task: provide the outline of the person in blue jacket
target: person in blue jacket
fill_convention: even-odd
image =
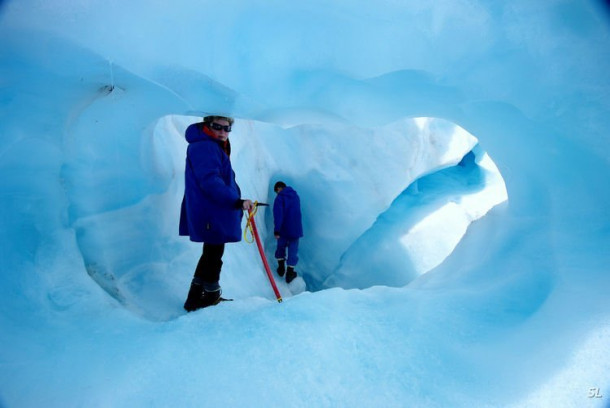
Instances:
[[[274,227],[274,235],[277,240],[277,245],[275,256],[278,263],[277,272],[281,278],[286,274],[286,282],[289,283],[296,278],[297,274],[294,269],[298,261],[298,255],[299,239],[303,236],[302,219],[300,202],[300,198],[295,190],[280,180],[274,186],[274,190],[277,195],[274,201],[273,207]],[[286,258],[286,250],[288,253],[288,258]]]
[[[185,191],[181,209],[179,231],[180,235],[189,236],[191,241],[203,243],[203,250],[193,277],[184,307],[188,312],[219,303],[221,299],[221,289],[219,282],[225,243],[241,241],[241,222],[243,211],[253,208],[253,201],[242,199],[240,189],[236,182],[230,159],[231,148],[229,138],[234,118],[223,116],[206,116],[203,122],[192,124],[186,129],[185,135],[188,145],[186,155],[185,178]]]

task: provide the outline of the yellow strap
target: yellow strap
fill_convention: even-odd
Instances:
[[[245,228],[244,229],[244,240],[248,243],[253,243],[255,239],[254,238],[254,232],[251,224],[251,220],[254,216],[256,213],[258,209],[258,203],[256,200],[254,203],[254,210],[250,213],[248,212],[246,213],[247,217],[247,223]],[[250,230],[250,232],[251,240],[249,240],[247,236],[247,231]]]

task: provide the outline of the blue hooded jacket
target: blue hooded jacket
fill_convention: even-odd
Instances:
[[[223,142],[215,139],[204,132],[202,123],[197,123],[189,126],[186,131],[185,136],[188,143],[185,173],[185,192],[181,209],[179,233],[190,237],[191,241],[215,244],[231,242],[237,242],[241,240],[241,218],[243,214],[240,204],[240,190],[235,180],[235,174],[232,168],[229,157],[223,148]]]
[[[278,193],[274,201],[273,209],[274,223],[274,232],[285,238],[293,239],[303,237],[302,219],[300,203],[300,199],[296,191],[288,185]]]

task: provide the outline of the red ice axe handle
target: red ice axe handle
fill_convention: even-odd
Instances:
[[[258,232],[254,217],[256,210],[254,210],[250,209],[248,216],[248,225],[254,237],[267,275],[274,292],[279,303],[283,301],[280,293],[277,287],[264,252]],[[258,203],[255,203],[255,209],[256,209],[257,205],[262,205]]]

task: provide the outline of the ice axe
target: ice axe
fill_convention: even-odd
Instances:
[[[256,242],[265,270],[278,302],[281,303],[282,299],[281,295],[277,287],[264,252],[263,248],[258,232],[254,216],[256,213],[259,206],[270,206],[266,203],[262,203],[254,202],[253,208],[248,210],[248,217],[246,227],[244,231],[244,237],[246,241],[251,243],[253,241],[248,241],[246,235],[247,230],[249,229]]]

